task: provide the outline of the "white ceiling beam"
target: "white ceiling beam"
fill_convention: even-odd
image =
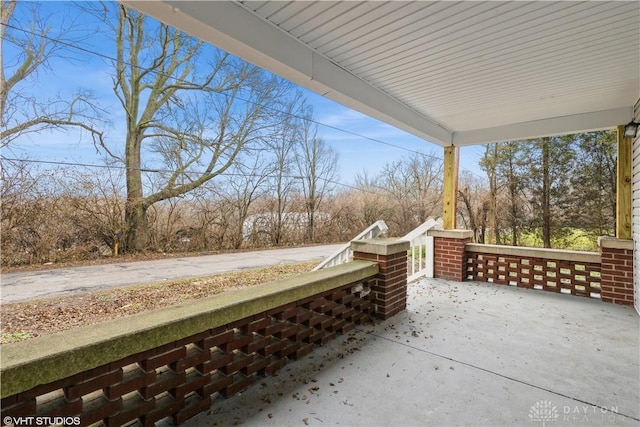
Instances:
[[[426,140],[445,146],[452,143],[452,132],[428,117],[419,113],[315,52],[309,47],[235,3],[226,1],[146,1],[124,0],[124,4],[168,24],[306,88],[355,110],[388,123]]]
[[[609,110],[538,120],[488,128],[457,132],[453,133],[453,145],[460,146],[465,146],[504,141],[522,140],[550,136],[567,134],[612,128],[629,122],[633,116],[633,107],[624,107]]]

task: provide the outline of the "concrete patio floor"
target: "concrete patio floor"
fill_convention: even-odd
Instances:
[[[186,426],[244,425],[249,426],[447,426],[451,425],[488,426],[569,426],[640,425],[640,318],[633,308],[605,304],[598,300],[475,282],[458,283],[429,278],[410,285],[407,310],[392,319],[359,328],[298,361],[290,363],[275,376],[263,378],[243,393],[228,399],[217,399],[209,410],[186,422]]]

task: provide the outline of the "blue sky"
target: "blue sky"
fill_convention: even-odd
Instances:
[[[342,106],[332,101],[305,90],[306,99],[313,107],[315,120],[320,124],[318,134],[339,153],[339,179],[346,184],[351,184],[356,173],[366,170],[369,176],[374,176],[388,163],[414,155],[415,151],[442,158],[443,154],[442,148],[374,119]],[[78,88],[90,88],[94,95],[106,105],[113,107],[114,114],[111,118],[115,127],[109,131],[109,137],[113,142],[118,139],[118,128],[123,129],[121,109],[113,95],[110,66],[101,57],[76,51],[72,54],[77,60],[72,62],[58,60],[51,63],[54,73],[40,72],[37,82],[30,82],[30,89],[39,95],[51,96],[73,92]],[[97,153],[88,136],[75,131],[66,131],[34,135],[19,140],[7,150],[3,150],[3,156],[42,160],[101,164],[101,156]],[[460,161],[461,171],[469,170],[480,179],[485,176],[477,164],[485,148],[477,146],[462,148]],[[40,4],[43,15],[51,14],[49,24],[54,25],[62,16],[78,14],[71,2],[48,2]],[[112,56],[115,48],[107,44],[98,33],[85,43],[86,48]],[[3,53],[6,66],[14,51],[7,42]],[[89,18],[83,18],[82,24],[91,25]],[[393,147],[367,138],[389,143],[401,148]]]

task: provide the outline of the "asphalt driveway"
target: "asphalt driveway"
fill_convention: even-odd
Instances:
[[[160,260],[118,263],[27,272],[8,273],[0,275],[0,299],[3,304],[34,299],[65,295],[73,292],[95,290],[185,278],[203,276],[226,272],[257,268],[273,265],[295,263],[315,260],[319,262],[336,251],[341,245],[315,246],[265,250],[179,258],[169,258]]]

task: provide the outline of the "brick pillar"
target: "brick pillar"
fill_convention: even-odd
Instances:
[[[434,277],[457,281],[463,281],[467,275],[467,261],[465,251],[465,247],[467,243],[471,243],[473,235],[473,231],[469,230],[429,230],[428,235],[434,237]]]
[[[609,237],[599,237],[598,242],[600,247],[601,257],[601,297],[602,301],[624,305],[633,305],[634,301],[633,264],[634,241]]]
[[[379,272],[373,280],[372,290],[376,316],[382,319],[388,319],[406,308],[407,292],[407,252],[410,246],[409,242],[390,238],[377,238],[375,239],[359,240],[351,242],[351,248],[354,253],[354,260],[365,260],[377,262],[379,266]]]

